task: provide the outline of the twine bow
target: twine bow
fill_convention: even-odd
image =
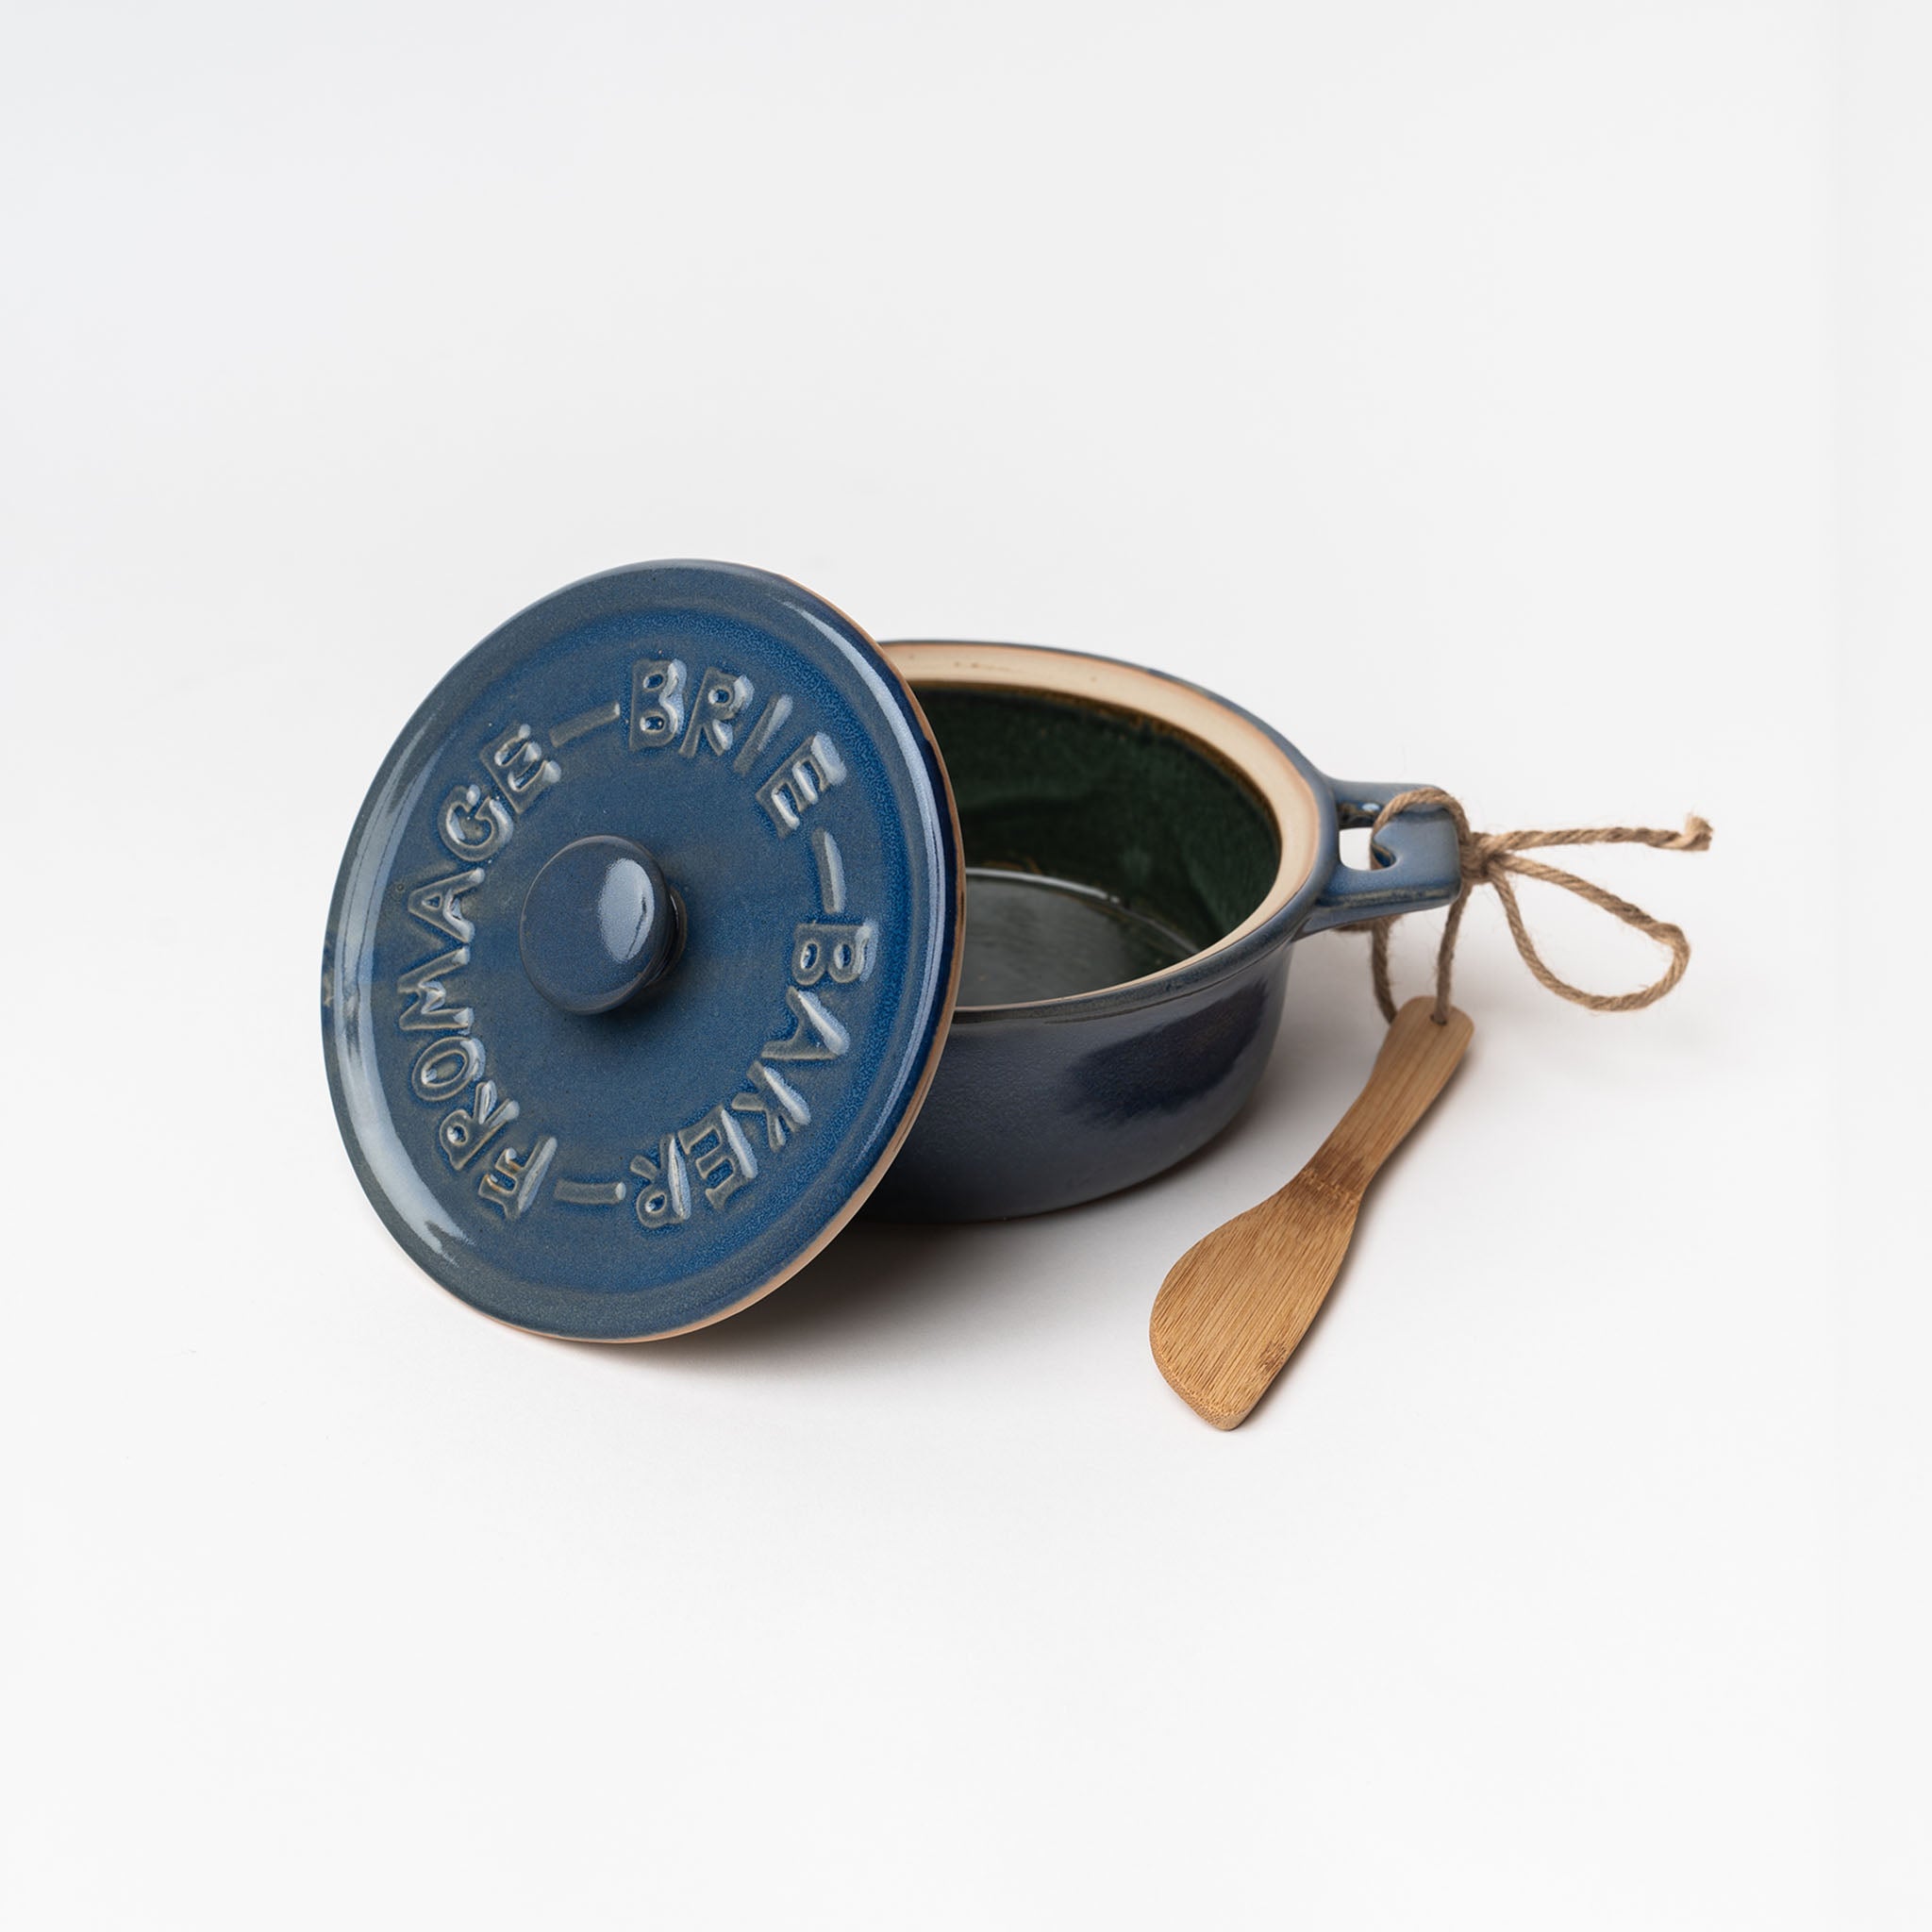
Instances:
[[[1455,824],[1460,857],[1461,889],[1450,908],[1438,952],[1434,1021],[1445,1024],[1449,1015],[1453,958],[1463,915],[1473,891],[1485,885],[1494,888],[1518,951],[1534,976],[1545,989],[1577,1005],[1598,1011],[1630,1011],[1647,1007],[1672,991],[1688,968],[1690,947],[1683,931],[1580,876],[1523,856],[1529,849],[1588,844],[1641,844],[1666,851],[1703,852],[1709,847],[1713,830],[1702,817],[1689,816],[1682,832],[1623,826],[1475,834],[1456,798],[1434,787],[1402,791],[1383,805],[1372,827],[1372,837],[1406,809],[1426,806],[1443,810]],[[1667,948],[1671,965],[1653,984],[1621,995],[1594,993],[1565,982],[1544,963],[1524,922],[1511,874],[1566,889]],[[1371,963],[1375,997],[1385,1020],[1393,1023],[1396,1013],[1389,974],[1390,933],[1396,916],[1360,923],[1372,937]]]

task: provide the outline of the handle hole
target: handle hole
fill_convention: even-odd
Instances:
[[[1338,844],[1341,862],[1349,867],[1365,871],[1372,868],[1371,837],[1369,829],[1366,825],[1341,829],[1339,834]]]

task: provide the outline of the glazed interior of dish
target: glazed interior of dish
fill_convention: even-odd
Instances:
[[[1147,978],[1227,940],[1306,874],[1307,854],[1285,851],[1283,815],[1303,845],[1302,812],[1284,813],[1267,793],[1283,788],[1306,803],[1306,783],[1271,739],[1211,700],[1130,667],[1018,647],[893,645],[889,653],[911,681],[945,760],[959,816],[967,867],[967,905],[958,1005],[979,1007],[1051,1000]],[[1255,774],[1253,746],[1212,743],[1143,707],[1180,692],[1239,724],[1267,748],[1273,766]],[[1093,665],[1135,682],[1099,693],[991,682],[989,675],[1044,673],[1046,659],[1083,669],[1059,683],[1080,682]],[[979,677],[955,682],[960,669],[929,654],[972,649]]]

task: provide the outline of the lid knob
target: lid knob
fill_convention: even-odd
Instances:
[[[679,950],[681,910],[654,856],[641,844],[623,837],[600,835],[580,839],[561,848],[542,867],[526,890],[518,938],[523,966],[533,986],[551,1004],[568,1012],[591,1015],[615,1008],[661,976]]]

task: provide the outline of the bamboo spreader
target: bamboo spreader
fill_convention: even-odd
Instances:
[[[1351,1239],[1363,1195],[1378,1170],[1433,1102],[1461,1059],[1474,1030],[1467,1014],[1451,1008],[1445,1022],[1436,1022],[1430,997],[1409,1000],[1395,1016],[1364,1090],[1305,1168],[1280,1191],[1216,1229],[1190,1249],[1168,1274],[1154,1306],[1149,1334],[1156,1361],[1171,1385],[1207,1422],[1230,1430],[1244,1420],[1304,1336],[1336,1278]]]

